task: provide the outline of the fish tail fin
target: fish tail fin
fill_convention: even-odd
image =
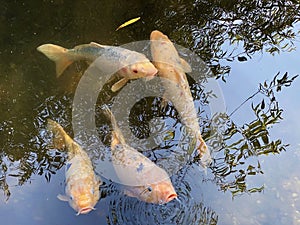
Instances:
[[[39,51],[49,58],[51,60],[55,62],[56,64],[56,71],[57,77],[59,77],[69,65],[73,63],[73,62],[68,56],[68,51],[67,49],[57,45],[49,44],[45,44],[40,46],[36,49]]]
[[[103,105],[105,106],[103,107],[105,115],[110,119],[112,126],[113,131],[112,132],[112,145],[115,144],[122,143],[120,144],[125,144],[125,140],[118,126],[115,118],[113,114],[110,109],[109,109],[107,105]]]
[[[200,142],[197,146],[198,153],[200,157],[202,166],[205,168],[211,164],[212,160],[210,152],[205,142],[202,138],[201,136],[198,141]]]
[[[72,140],[69,136],[64,130],[61,125],[60,125],[56,122],[50,119],[47,119],[47,129],[48,131],[53,133],[53,143],[55,148],[62,149],[68,145]]]

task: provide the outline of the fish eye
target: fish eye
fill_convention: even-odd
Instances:
[[[137,69],[133,69],[134,74],[135,73],[138,73],[138,70]]]
[[[152,187],[150,186],[148,187],[147,187],[139,194],[141,195],[148,194],[152,192]]]

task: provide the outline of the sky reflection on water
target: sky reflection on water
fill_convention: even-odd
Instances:
[[[214,209],[224,215],[219,217],[220,224],[230,224],[230,221],[235,221],[234,224],[300,224],[300,215],[299,211],[300,205],[300,184],[299,180],[300,175],[296,172],[300,170],[300,143],[299,139],[300,135],[300,123],[298,114],[300,110],[299,94],[300,86],[300,80],[296,78],[291,87],[286,89],[277,95],[278,102],[284,110],[283,115],[283,120],[274,129],[270,128],[272,137],[280,138],[286,143],[290,144],[286,152],[282,152],[280,155],[258,156],[263,169],[264,174],[254,178],[254,183],[258,182],[262,182],[265,187],[263,193],[258,194],[244,195],[231,201],[229,195],[218,193],[214,193],[209,196],[217,196]],[[292,52],[284,52],[278,55],[272,56],[268,54],[259,54],[254,58],[246,62],[241,62],[231,63],[232,71],[230,77],[225,84],[221,82],[221,84],[228,112],[231,112],[256,91],[258,87],[258,83],[262,83],[265,80],[271,80],[276,73],[280,71],[282,73],[288,71],[290,75],[299,74],[300,43],[296,42],[297,50]],[[254,117],[253,113],[250,109],[249,104],[244,104],[232,117],[237,122],[243,123],[244,119]],[[222,206],[222,202],[226,202],[226,206]]]

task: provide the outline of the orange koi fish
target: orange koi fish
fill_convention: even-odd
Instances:
[[[61,142],[61,140],[68,151],[68,161],[67,161],[65,174],[66,178],[66,184],[65,191],[66,195],[58,195],[57,198],[63,201],[68,201],[70,206],[76,211],[77,211],[77,215],[82,214],[86,214],[92,210],[96,210],[94,207],[98,201],[100,196],[99,191],[99,186],[101,182],[100,178],[95,174],[93,168],[92,163],[89,157],[85,151],[67,134],[59,124],[52,120],[48,119],[47,129],[54,134],[54,143]]]

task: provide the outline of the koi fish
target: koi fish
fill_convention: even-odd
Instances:
[[[172,102],[179,114],[181,121],[186,127],[188,131],[196,141],[196,145],[198,153],[201,158],[201,161],[204,167],[211,162],[211,158],[209,150],[205,142],[202,137],[200,130],[197,113],[195,107],[185,72],[186,73],[191,72],[192,70],[189,64],[184,59],[180,58],[175,47],[168,37],[159,31],[155,30],[150,34],[151,46],[151,52],[153,59],[153,63],[158,70],[158,75],[161,79],[165,90],[164,97]]]
[[[94,207],[98,201],[100,197],[99,190],[99,186],[101,182],[100,178],[95,174],[93,168],[92,163],[89,157],[85,151],[69,136],[59,124],[52,120],[48,119],[47,130],[54,133],[54,143],[62,142],[68,151],[68,157],[65,174],[66,180],[65,195],[58,195],[57,198],[63,201],[68,201],[70,206],[76,211],[77,211],[77,215],[82,214],[86,214],[92,210],[96,210]]]
[[[112,162],[117,175],[124,186],[125,184],[125,194],[129,196],[137,198],[142,201],[157,204],[164,204],[178,197],[166,171],[158,166],[149,159],[135,149],[126,144],[125,140],[120,130],[117,125],[115,118],[109,108],[105,107],[104,111],[111,121],[113,130],[112,133],[111,149],[112,155]]]
[[[123,78],[112,86],[112,91],[117,91],[125,85],[129,80],[134,79],[141,78],[145,77],[149,79],[153,78],[157,71],[153,64],[147,59],[145,55],[140,53],[123,48],[115,46],[111,46],[103,45],[93,42],[89,44],[85,44],[76,46],[72,49],[67,49],[57,45],[51,44],[43,44],[36,49],[48,57],[48,58],[56,63],[56,69],[57,77],[59,77],[69,65],[78,60],[84,60],[92,62],[101,56],[106,67],[113,66],[119,68],[121,68],[118,72]]]

